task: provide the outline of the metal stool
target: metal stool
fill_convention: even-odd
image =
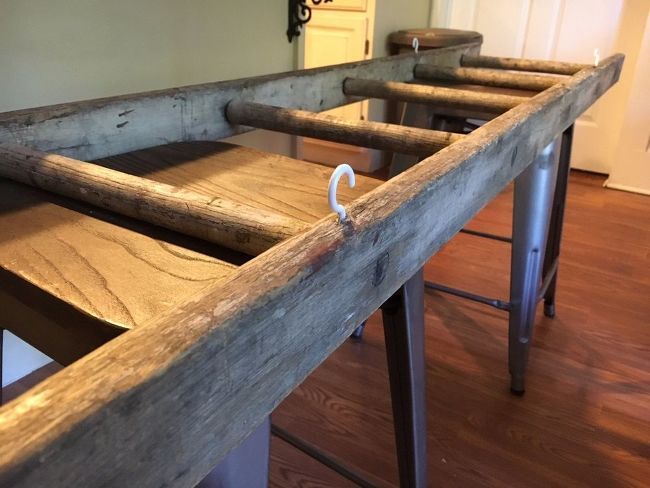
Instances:
[[[510,297],[508,301],[479,295],[432,282],[424,282],[427,288],[479,302],[509,312],[509,369],[511,376],[511,391],[516,394],[523,394],[525,390],[525,371],[528,358],[537,302],[544,300],[544,314],[554,318],[556,287],[563,219],[568,182],[573,126],[569,126],[559,139],[542,150],[535,160],[515,181],[515,191],[513,213],[513,231],[512,238],[464,229],[460,232],[512,243]],[[467,122],[464,118],[436,116],[431,108],[408,103],[403,113],[402,124],[412,126],[465,132]],[[417,162],[413,157],[395,154],[390,173],[394,177]],[[470,129],[477,127],[470,123]]]
[[[568,181],[573,125],[562,134],[561,138],[545,148],[531,165],[515,180],[512,239],[464,229],[465,233],[512,243],[511,262],[511,281],[509,301],[486,297],[426,281],[425,287],[495,307],[509,313],[509,371],[511,375],[511,392],[521,395],[525,392],[525,374],[534,324],[536,306],[539,301],[544,300],[544,314],[549,317],[555,317],[555,299],[562,228]]]

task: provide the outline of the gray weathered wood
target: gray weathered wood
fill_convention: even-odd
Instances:
[[[232,448],[244,439],[274,407],[346,338],[352,330],[422,266],[424,262],[530,163],[535,155],[569,125],[618,79],[624,56],[618,55],[606,59],[596,68],[585,69],[562,84],[553,87],[486,124],[461,141],[446,148],[348,206],[349,221],[341,225],[334,216],[327,217],[306,232],[275,247],[241,267],[226,283],[208,288],[175,311],[128,332],[55,375],[0,410],[0,485],[18,487],[121,486],[193,486]]]
[[[566,77],[556,75],[517,73],[496,70],[477,68],[460,68],[436,66],[427,64],[418,64],[414,70],[415,79],[473,84],[533,91],[542,91],[556,84],[566,81]]]
[[[461,60],[461,65],[465,67],[472,67],[535,72],[564,75],[572,75],[589,66],[584,64],[545,60],[538,60],[514,58],[477,55],[464,55]]]
[[[527,97],[498,94],[425,85],[397,82],[349,78],[344,81],[344,91],[347,95],[401,101],[405,102],[431,104],[441,107],[446,107],[490,113],[502,113],[526,101]]]
[[[324,140],[408,154],[430,155],[464,137],[460,134],[409,127],[385,123],[346,119],[329,115],[242,101],[233,101],[226,108],[227,119],[234,124],[239,124],[296,135],[317,138]]]
[[[236,250],[256,255],[261,253],[278,243],[307,229],[308,225],[296,219],[239,203],[212,195],[205,195],[113,170],[94,164],[29,149],[18,145],[0,144],[0,176],[92,204],[110,210]]]
[[[0,142],[20,144],[38,150],[60,154],[83,160],[91,160],[172,142],[221,139],[246,130],[244,127],[235,128],[224,119],[224,108],[229,101],[240,96],[251,101],[288,106],[318,112],[351,102],[342,91],[343,80],[350,77],[408,81],[413,78],[413,68],[418,61],[458,66],[462,53],[478,53],[480,42],[469,44],[436,50],[424,51],[417,55],[411,53],[379,59],[239,80],[212,83],[17,111],[0,114]]]

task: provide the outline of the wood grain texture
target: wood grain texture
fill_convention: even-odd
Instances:
[[[570,179],[558,289],[556,319],[548,319],[538,310],[527,394],[516,398],[508,392],[507,347],[507,314],[475,303],[428,290],[425,295],[429,485],[452,488],[647,487],[650,471],[650,331],[647,326],[650,313],[650,219],[650,197],[602,188],[605,177],[573,172]],[[384,480],[383,486],[398,486],[381,315],[371,316],[362,341],[347,341],[273,412],[274,422],[350,463],[355,468]],[[505,244],[459,233],[425,265],[426,278],[486,295],[508,297],[510,248]],[[337,488],[337,481],[326,478],[316,467],[305,463],[296,454],[277,449],[272,451],[271,476],[273,488],[300,488],[300,480],[319,479],[321,488]],[[511,232],[512,184],[470,222],[468,228],[500,234]]]
[[[94,162],[109,168],[207,195],[221,195],[228,200],[269,212],[273,212],[311,225],[331,213],[327,200],[328,182],[333,169],[323,165],[301,161],[281,155],[269,153],[237,145],[220,142],[196,142],[168,144],[98,160]],[[383,182],[377,179],[357,174],[355,189],[344,184],[340,185],[337,192],[338,201],[345,205],[376,188]]]
[[[514,58],[477,55],[464,55],[461,59],[461,66],[466,67],[472,67],[496,69],[535,72],[563,75],[573,75],[582,69],[590,66],[585,64],[545,60],[538,60]]]
[[[344,478],[312,458],[276,437],[273,437],[271,443],[271,462],[273,469],[270,474],[269,487],[279,487],[295,486],[320,488],[328,486],[334,486],[338,488],[358,488],[358,485]]]
[[[202,194],[89,163],[53,154],[44,153],[21,146],[0,143],[0,176],[56,193],[197,238],[252,255],[257,255],[285,239],[304,231],[308,227],[304,223],[268,210],[256,208],[244,203],[233,202],[216,193]]]
[[[18,335],[64,364],[68,364],[126,330],[144,322],[179,304],[205,287],[222,281],[236,270],[236,266],[223,260],[232,258],[214,246],[208,251],[190,239],[68,199],[0,178],[0,300],[3,312],[3,326]]]
[[[463,83],[524,90],[543,91],[557,84],[567,81],[567,77],[545,74],[513,73],[495,69],[443,67],[425,64],[417,64],[414,70],[415,78],[425,80]]]
[[[334,116],[237,100],[228,104],[226,111],[229,122],[285,133],[352,145],[416,155],[430,155],[463,138],[464,135],[384,123],[347,119]]]
[[[404,102],[430,104],[434,106],[492,114],[500,114],[526,101],[526,97],[490,93],[407,83],[348,78],[344,82],[344,92],[349,95],[354,96],[392,100]]]
[[[618,80],[624,56],[618,55],[605,59],[597,68],[587,69],[491,121],[461,141],[446,148],[348,206],[349,221],[341,226],[334,216],[321,220],[305,233],[284,242],[245,264],[224,283],[199,293],[178,308],[124,334],[74,364],[0,410],[0,483],[14,486],[127,485],[137,481],[140,486],[192,486],[266,417],[278,403],[339,345],[361,321],[366,318],[455,233],[533,160],[534,156]]]
[[[235,128],[225,120],[225,105],[233,99],[242,97],[248,100],[268,104],[285,105],[316,112],[351,103],[342,90],[343,81],[349,77],[404,81],[412,80],[415,63],[422,62],[458,66],[462,53],[478,53],[480,42],[421,52],[417,55],[410,53],[391,57],[239,80],[220,82],[29,109],[0,114],[0,142],[23,145],[41,151],[55,153],[86,161],[174,142],[219,139],[247,130],[243,127]]]

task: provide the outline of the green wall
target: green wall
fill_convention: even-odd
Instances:
[[[296,65],[296,47],[286,41],[286,0],[243,1],[239,0],[190,0],[182,3],[177,0],[0,0],[0,112],[29,107],[219,80],[292,70]],[[427,26],[431,0],[377,0],[373,56],[385,56],[385,39],[391,31],[403,28]]]
[[[424,28],[428,26],[432,0],[408,0],[404,1],[394,0],[376,0],[376,10],[374,36],[373,57],[380,57],[389,54],[387,39],[390,33],[395,31],[414,28]],[[369,107],[369,119],[375,121],[385,121],[385,105],[383,101],[371,100]]]
[[[253,2],[230,0],[194,0],[183,2],[176,0],[0,0],[0,111],[163,88],[223,79],[229,79],[294,69],[295,48],[286,41],[286,3],[282,0],[268,0]]]
[[[380,57],[388,54],[386,39],[391,32],[399,30],[415,28],[428,28],[431,4],[431,0],[376,0],[376,9],[374,37],[373,57]]]

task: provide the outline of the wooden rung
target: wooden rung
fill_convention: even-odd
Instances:
[[[572,75],[585,68],[590,66],[585,64],[541,60],[521,59],[517,58],[499,57],[476,55],[463,55],[461,59],[461,65],[465,67],[488,68],[553,74],[562,75]]]
[[[307,137],[406,154],[430,155],[464,137],[464,135],[376,122],[350,120],[323,114],[242,101],[233,101],[228,104],[226,111],[227,119],[232,123]]]
[[[0,176],[22,183],[78,200],[134,218],[252,255],[259,254],[285,239],[306,230],[309,224],[281,215],[216,197],[208,196],[106,168],[95,164],[33,150],[23,146],[8,144],[0,144]]]
[[[446,81],[515,89],[535,91],[542,91],[556,84],[566,80],[567,78],[555,75],[547,75],[515,73],[489,69],[475,68],[462,68],[440,67],[432,65],[422,64],[415,65],[414,74],[415,78],[419,79],[435,81]]]
[[[433,104],[437,106],[500,114],[530,99],[524,97],[432,86],[413,84],[398,82],[348,78],[344,81],[343,90],[346,95],[393,100],[415,103]]]

